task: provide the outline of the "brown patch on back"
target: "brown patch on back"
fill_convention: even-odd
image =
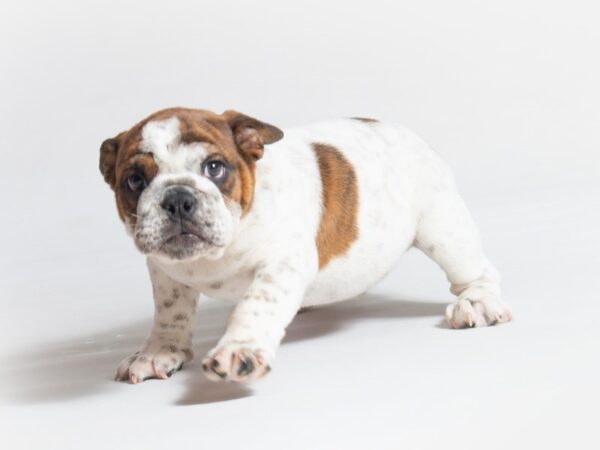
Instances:
[[[321,219],[316,240],[319,257],[319,268],[323,268],[331,259],[344,254],[358,237],[357,217],[358,209],[358,193],[357,178],[353,167],[340,151],[333,146],[317,143],[312,146],[317,157],[322,183],[322,208]]]
[[[351,117],[351,119],[359,121],[366,123],[378,123],[380,122],[376,119],[363,117]]]

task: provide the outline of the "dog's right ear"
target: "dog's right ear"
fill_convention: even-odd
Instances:
[[[106,139],[101,145],[99,167],[102,174],[105,180],[110,186],[114,190],[116,182],[115,170],[118,152],[122,142],[123,132],[113,138]]]

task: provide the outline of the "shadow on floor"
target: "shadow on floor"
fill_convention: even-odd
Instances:
[[[120,360],[138,349],[150,329],[152,320],[148,319],[98,333],[91,338],[79,338],[57,343],[44,343],[28,352],[22,352],[3,361],[0,377],[4,387],[10,386],[10,392],[5,396],[10,403],[31,404],[62,401],[100,394],[113,386],[112,376]],[[395,300],[371,294],[366,294],[356,299],[338,304],[311,309],[298,315],[289,328],[283,344],[315,338],[333,333],[365,319],[377,320],[404,319],[443,315],[445,303],[402,300]],[[217,383],[209,382],[201,372],[199,360],[218,340],[224,329],[230,307],[225,305],[204,310],[200,307],[197,336],[194,342],[196,360],[186,367],[190,374],[185,380],[185,393],[175,404],[190,405],[234,400],[252,395],[252,389],[246,385]]]

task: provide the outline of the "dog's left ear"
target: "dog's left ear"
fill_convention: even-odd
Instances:
[[[101,145],[99,167],[102,174],[105,180],[110,186],[114,190],[116,183],[116,176],[115,171],[118,152],[124,132],[113,138],[106,139]]]
[[[231,129],[235,142],[240,152],[244,155],[255,161],[261,158],[264,150],[264,146],[275,142],[283,138],[283,133],[279,128],[232,110],[223,112],[222,116],[228,124]]]

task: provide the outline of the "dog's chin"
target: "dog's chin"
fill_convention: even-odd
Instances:
[[[223,255],[224,247],[216,244],[196,234],[190,233],[180,233],[166,238],[156,253],[160,259],[175,262],[181,262],[192,261],[200,258],[217,259]]]

